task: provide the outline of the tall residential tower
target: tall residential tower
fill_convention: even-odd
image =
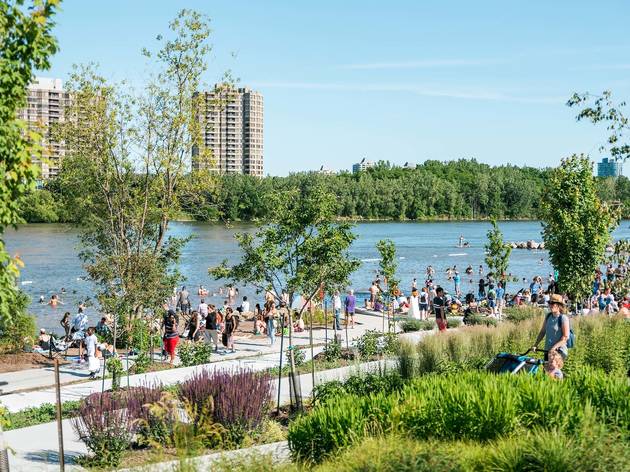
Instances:
[[[208,159],[202,159],[198,148],[193,148],[192,165],[193,170],[206,169],[214,170],[222,174],[244,174],[263,177],[263,98],[261,94],[248,88],[236,88],[229,84],[217,84],[212,91],[203,92],[198,117],[202,127],[202,139],[204,145],[211,153]]]
[[[43,147],[42,160],[34,160],[33,163],[39,166],[41,170],[40,179],[46,180],[57,175],[60,167],[60,162],[64,154],[64,148],[62,143],[58,143],[51,139],[50,130],[50,124],[63,120],[65,107],[69,99],[69,94],[63,91],[61,79],[38,78],[28,88],[27,107],[19,112],[19,118],[27,122],[29,128],[41,134],[43,138],[41,143]]]

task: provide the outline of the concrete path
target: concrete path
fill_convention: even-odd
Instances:
[[[155,372],[134,375],[121,378],[121,385],[135,386],[145,384],[161,383],[167,385],[183,381],[200,368],[206,368],[226,370],[237,368],[248,368],[259,371],[278,366],[280,358],[280,339],[276,339],[274,346],[270,346],[267,338],[236,338],[236,353],[222,355],[212,354],[211,363],[194,367],[182,367]],[[54,381],[50,381],[48,369],[37,369],[3,374],[0,380],[7,383],[1,387],[4,392],[13,392],[0,396],[0,403],[11,412],[16,412],[26,408],[39,406],[45,403],[55,403]],[[102,380],[61,385],[61,401],[78,400],[103,389]],[[380,329],[381,321],[378,317],[360,316],[356,328],[347,330],[350,343],[370,329]],[[333,330],[313,329],[314,344],[324,345],[327,335],[329,340],[333,337]],[[309,331],[293,334],[294,345],[309,345]],[[111,388],[111,379],[106,379],[104,383],[105,390]],[[27,386],[34,391],[21,391],[15,386]],[[305,353],[310,360],[310,348]],[[285,339],[285,349],[289,340]],[[316,354],[321,351],[321,347],[314,353]],[[345,338],[345,329],[341,334]],[[71,373],[65,378],[72,378]]]
[[[35,426],[4,432],[5,440],[15,454],[10,456],[11,471],[39,471],[58,470],[58,443],[56,421]],[[333,380],[342,380],[356,373],[391,369],[395,367],[395,361],[376,361],[315,373],[315,383],[319,384]],[[88,453],[84,444],[79,438],[72,425],[72,420],[63,420],[64,445],[66,462],[71,464],[76,456]],[[312,394],[313,387],[311,374],[304,374],[299,376],[302,394],[303,398],[309,398]],[[282,378],[280,390],[280,404],[288,404],[290,400],[290,392],[287,378]],[[272,383],[274,388],[273,401],[275,407],[277,399],[277,379],[273,379]],[[153,465],[149,470],[171,470],[169,469],[155,469]]]

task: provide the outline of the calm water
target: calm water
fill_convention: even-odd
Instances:
[[[378,253],[375,247],[378,240],[389,237],[396,243],[399,259],[399,273],[403,287],[410,287],[413,277],[417,277],[420,285],[424,279],[425,268],[430,264],[436,269],[436,280],[451,289],[453,284],[446,281],[445,271],[447,267],[456,265],[462,275],[463,291],[473,286],[463,272],[468,264],[473,266],[478,281],[477,268],[483,261],[483,247],[490,224],[485,222],[460,222],[404,223],[387,222],[383,223],[362,223],[355,228],[358,238],[352,248],[353,255],[362,260],[362,266],[352,278],[353,287],[364,290],[368,287],[378,266]],[[32,224],[20,227],[18,231],[10,231],[5,235],[8,248],[12,254],[19,254],[25,263],[21,276],[21,288],[32,297],[31,312],[36,315],[40,326],[55,329],[61,316],[67,310],[74,314],[78,302],[93,297],[93,285],[82,279],[84,272],[78,256],[77,231],[69,225]],[[177,223],[172,226],[172,233],[178,235],[193,235],[192,239],[184,249],[181,262],[181,269],[191,293],[195,293],[198,286],[203,285],[213,292],[218,292],[220,283],[212,280],[207,274],[208,267],[218,264],[224,258],[237,261],[240,253],[233,237],[235,232],[251,231],[253,226],[241,225],[229,229],[217,224]],[[513,250],[509,270],[514,276],[530,278],[538,274],[545,276],[551,272],[545,251]],[[507,241],[541,240],[539,222],[506,222],[499,225]],[[64,305],[54,309],[38,303],[40,295],[48,300],[53,293],[59,294],[63,286],[67,293],[59,295]],[[616,238],[630,238],[629,222],[624,220],[614,234]],[[460,233],[470,242],[471,247],[462,249],[456,247]],[[249,294],[252,301],[258,298],[251,290],[242,287],[241,294]],[[221,304],[222,297],[208,297]]]

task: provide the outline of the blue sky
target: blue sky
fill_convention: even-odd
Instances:
[[[139,49],[152,45],[156,34],[167,31],[167,23],[182,8],[195,8],[211,17],[213,50],[205,80],[211,85],[229,68],[241,83],[263,92],[265,103],[265,173],[276,175],[317,168],[346,169],[363,157],[397,163],[473,158],[492,164],[510,163],[538,166],[557,165],[562,157],[575,152],[590,153],[594,160],[601,158],[598,148],[605,138],[605,130],[574,121],[575,111],[563,105],[574,90],[598,92],[611,88],[618,99],[630,99],[630,37],[627,33],[630,2],[618,1],[386,1],[221,1],[130,0],[122,1],[64,0],[56,29],[61,51],[52,60],[52,70],[41,75],[66,78],[73,63],[96,62],[107,77],[140,81],[146,69]]]

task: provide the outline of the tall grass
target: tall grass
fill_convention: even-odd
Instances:
[[[446,440],[464,439],[476,441],[490,441],[522,429],[557,429],[570,433],[578,431],[585,421],[596,421],[618,427],[627,435],[630,430],[630,386],[623,379],[611,377],[600,371],[593,370],[575,376],[571,381],[559,382],[544,376],[523,376],[495,375],[482,372],[468,372],[451,375],[429,375],[414,379],[401,391],[389,395],[382,393],[369,396],[344,395],[316,407],[308,416],[300,417],[290,425],[288,434],[289,446],[295,456],[308,462],[320,462],[328,456],[353,445],[363,438],[392,432],[423,440],[439,439]],[[605,393],[606,399],[596,398]]]
[[[524,353],[534,343],[545,317],[538,316],[516,323],[504,323],[495,328],[476,326],[462,328],[456,332],[443,333],[439,336],[428,337],[416,346],[418,357],[414,363],[414,376],[430,373],[451,373],[483,368],[490,359],[500,352]],[[575,318],[571,320],[572,328],[576,335],[576,347],[570,350],[564,369],[569,376],[590,366],[618,376],[625,376],[630,368],[630,323],[619,317],[612,318],[604,315]]]

